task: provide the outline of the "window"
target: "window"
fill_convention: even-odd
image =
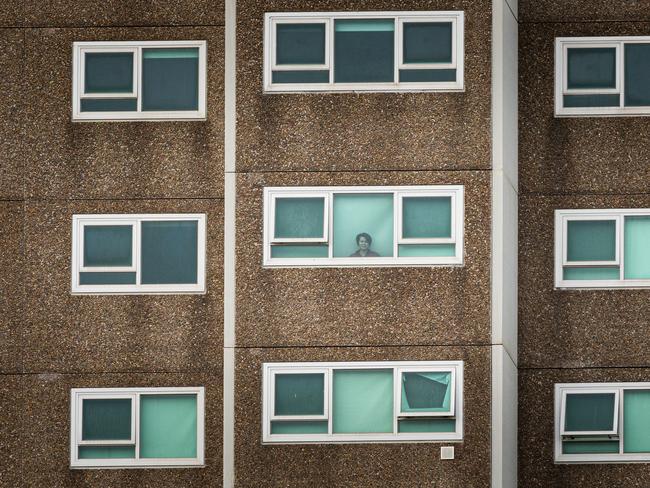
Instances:
[[[422,186],[418,187],[301,187],[265,188],[265,238],[264,263],[268,266],[386,266],[409,265],[459,265],[463,263],[463,186]]]
[[[73,49],[73,120],[131,120],[166,119],[171,120],[204,119],[206,115],[206,41],[156,41],[126,42],[75,42]]]
[[[628,287],[650,287],[650,209],[617,209],[615,210],[557,210],[555,226],[555,283],[557,288],[605,288]]]
[[[462,413],[463,361],[443,362],[422,362],[289,363],[266,363],[263,367],[263,439],[265,443],[334,443],[365,442],[442,441],[462,440],[463,432]]]
[[[203,293],[205,289],[205,226],[206,218],[204,214],[148,214],[144,215],[73,215],[72,258],[72,293]]]
[[[556,38],[556,115],[561,116],[633,115],[650,114],[650,41],[650,37],[585,37],[581,38]]]
[[[204,464],[204,387],[181,387],[177,388],[84,388],[71,390],[71,468],[104,467],[152,467],[199,466]]]
[[[555,461],[559,463],[589,463],[650,461],[650,383],[633,383],[579,384],[555,384]]]
[[[464,45],[463,36],[463,11],[444,12],[405,12],[265,13],[265,57],[264,86],[266,91],[279,92],[306,91],[425,91],[431,90],[460,91],[464,89],[463,70]]]

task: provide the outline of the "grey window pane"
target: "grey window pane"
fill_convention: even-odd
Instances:
[[[428,373],[410,372],[406,372],[402,374],[402,400],[401,409],[403,412],[420,411],[448,411],[450,408],[450,402],[451,396],[448,392],[451,386],[451,373],[432,372]]]
[[[565,430],[570,432],[579,431],[611,431],[613,427],[615,403],[615,397],[614,393],[592,393],[588,394],[566,394],[565,421]]]
[[[146,221],[142,223],[141,248],[141,284],[192,284],[197,283],[198,242],[198,223],[194,221]]]
[[[274,238],[318,238],[323,237],[324,223],[324,209],[325,201],[323,197],[313,198],[277,198],[275,201],[275,211],[274,234]]]
[[[84,83],[85,93],[133,93],[133,53],[85,53],[85,75]]]
[[[136,284],[136,272],[81,272],[79,275],[79,281],[80,285],[102,285],[125,284]]]
[[[615,48],[570,48],[568,51],[568,89],[616,88],[616,52]]]
[[[84,266],[92,267],[107,266],[105,267],[126,266],[132,266],[132,226],[128,225],[108,225],[104,226],[96,225],[86,225],[84,228]]]
[[[450,238],[452,229],[451,214],[452,216],[451,197],[404,197],[402,201],[402,216],[403,220],[402,225],[402,233],[404,238]]]
[[[399,72],[399,82],[456,82],[456,69],[401,69]]]
[[[82,440],[127,440],[131,438],[131,399],[84,399],[82,406]]]
[[[102,112],[133,111],[137,111],[137,100],[134,98],[129,98],[121,99],[117,98],[99,99],[91,99],[85,98],[81,100],[80,108],[81,112]]]
[[[567,257],[568,261],[614,261],[616,257],[616,222],[613,220],[577,220],[567,222]]]
[[[575,107],[618,107],[620,104],[620,94],[605,94],[601,95],[595,94],[593,95],[564,95],[563,100],[564,106],[568,108]]]
[[[336,83],[381,82],[394,82],[394,20],[335,20],[335,37],[334,78]]]
[[[405,22],[403,25],[403,40],[404,50],[403,55],[404,63],[450,63],[452,60],[452,23],[430,22]]]
[[[650,44],[642,44],[630,43],[625,45],[625,106],[650,106]]]
[[[329,70],[300,70],[298,71],[273,71],[272,76],[272,83],[329,83]]]
[[[311,23],[305,24],[276,24],[276,61],[278,65],[305,64],[325,64],[325,24]]]
[[[198,71],[199,61],[198,48],[183,48],[181,49],[143,49],[142,84],[142,109],[146,111],[181,110],[198,110]]]
[[[324,412],[324,373],[309,373],[307,374],[275,374],[275,415],[322,415]]]

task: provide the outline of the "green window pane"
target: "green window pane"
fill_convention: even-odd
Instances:
[[[456,69],[401,69],[399,72],[399,82],[456,82]]]
[[[456,428],[456,419],[400,419],[398,422],[398,433],[418,433],[437,432],[444,433],[455,432]]]
[[[394,82],[394,20],[369,20],[335,20],[334,61],[334,79],[336,83]]]
[[[81,100],[80,108],[81,112],[102,112],[135,111],[137,110],[137,100],[134,98],[118,99],[120,98],[92,99],[85,98]]]
[[[135,446],[79,446],[78,455],[79,459],[131,459],[135,458]]]
[[[316,244],[318,245],[273,245],[271,248],[271,258],[324,258],[328,257],[328,245]]]
[[[393,370],[335,370],[333,380],[333,433],[380,433],[393,432]]]
[[[596,454],[619,453],[619,441],[564,441],[562,444],[562,448],[563,454]]]
[[[571,432],[610,431],[613,429],[615,405],[615,393],[589,393],[587,394],[566,394],[565,419],[565,431]]]
[[[639,452],[650,453],[650,390],[625,390],[624,395],[624,452],[635,453]]]
[[[307,374],[275,374],[275,415],[322,415],[324,412],[324,373],[311,373]]]
[[[618,107],[620,104],[620,94],[594,94],[590,95],[563,95],[564,106],[568,108],[585,107]]]
[[[79,272],[79,281],[80,285],[105,285],[136,284],[136,272]]]
[[[329,70],[299,70],[297,71],[273,71],[272,76],[272,83],[329,83]]]
[[[83,399],[82,410],[82,440],[127,440],[131,439],[131,399]]]
[[[401,412],[450,412],[452,391],[451,390],[451,373],[447,372],[402,372],[401,403]]]
[[[197,454],[197,396],[192,394],[186,395],[140,395],[140,458],[195,458]]]
[[[450,238],[452,231],[452,208],[451,197],[404,197],[402,200],[402,238]]]
[[[563,270],[563,280],[616,280],[620,279],[620,269],[617,267],[598,267],[576,268],[565,267]]]
[[[624,242],[624,273],[626,279],[650,279],[650,216],[637,216],[635,217],[625,217]]]
[[[129,225],[109,225],[105,226],[93,225],[87,225],[83,227],[84,235],[84,254],[83,258],[84,266],[91,267],[104,267],[131,266],[133,258],[132,253],[132,247],[133,243],[132,238],[133,227]]]
[[[399,257],[455,257],[455,244],[443,244],[421,245],[407,244],[409,245],[398,245],[398,253]]]
[[[323,421],[271,421],[271,434],[328,434],[328,420]]]
[[[324,228],[325,200],[322,196],[317,198],[275,198],[275,205],[274,238],[322,238]]]
[[[361,257],[364,252],[362,240],[369,244],[368,250],[364,253],[366,257],[385,257],[393,255],[394,234],[393,230],[393,194],[335,194],[333,206],[333,257]],[[357,236],[363,233],[370,236],[370,243],[365,235],[357,244]]]
[[[294,65],[325,64],[325,23],[307,23],[305,24],[276,24],[276,63],[279,65]]]
[[[141,284],[190,284],[197,283],[198,233],[198,221],[146,221],[141,223]]]
[[[568,51],[568,66],[567,81],[569,89],[581,89],[616,88],[616,48],[570,48]]]
[[[403,25],[403,43],[404,47],[403,58],[405,64],[412,63],[451,63],[452,59],[452,24],[447,22],[443,23],[439,22],[405,22]]]
[[[133,53],[124,52],[102,53],[96,53],[86,52],[85,57],[84,88],[86,93],[133,93]]]
[[[627,43],[625,47],[625,106],[650,106],[650,44]]]
[[[199,65],[198,48],[183,48],[181,49],[143,49],[142,72],[142,109],[146,111],[187,110],[198,110],[198,88],[199,82],[198,77]]]
[[[567,254],[568,261],[572,262],[581,261],[614,261],[616,258],[616,221],[612,220],[572,220],[567,223],[567,243],[568,247]]]

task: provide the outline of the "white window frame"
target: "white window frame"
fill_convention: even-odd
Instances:
[[[71,388],[70,417],[70,469],[99,468],[161,468],[184,467],[199,467],[204,465],[204,420],[205,416],[204,397],[204,387],[149,387],[145,388]],[[139,458],[139,437],[140,395],[182,395],[193,394],[197,396],[197,458]],[[132,400],[131,428],[132,440],[104,441],[82,441],[82,403],[84,399],[121,399],[128,398]],[[106,446],[117,445],[134,446],[135,452],[135,458],[114,459],[78,459],[78,448],[85,445]]]
[[[650,287],[650,279],[625,279],[624,241],[625,237],[624,226],[626,217],[641,216],[650,216],[650,209],[560,209],[555,211],[555,288],[607,289],[622,288],[645,288]],[[616,261],[580,261],[572,262],[567,260],[568,240],[568,234],[567,229],[569,221],[586,221],[590,220],[616,220]],[[585,268],[594,267],[619,267],[619,280],[565,280],[563,273],[565,267]]]
[[[426,366],[409,366],[407,367],[402,367],[398,369],[398,376],[399,387],[396,391],[395,405],[398,412],[398,417],[403,418],[432,417],[453,417],[455,414],[455,408],[456,374],[456,369],[449,369],[448,367]],[[404,373],[423,373],[425,372],[432,372],[451,373],[450,384],[451,393],[449,411],[431,412],[422,411],[416,412],[408,412],[402,411],[402,397],[401,392],[402,378]]]
[[[306,192],[302,193],[298,192],[293,193],[287,195],[276,193],[271,193],[271,208],[275,209],[276,202],[277,198],[315,198],[313,199],[323,198],[324,203],[323,233],[322,237],[306,238],[281,238],[275,237],[275,218],[271,219],[269,223],[270,228],[269,235],[271,244],[290,243],[327,243],[329,234],[329,225],[330,193]]]
[[[329,383],[328,379],[329,375],[328,369],[324,368],[320,369],[310,367],[309,374],[324,374],[324,384],[323,415],[276,415],[275,410],[275,403],[273,400],[270,405],[270,420],[289,421],[302,421],[325,420],[329,418],[328,410],[329,406]],[[275,377],[279,374],[305,374],[305,371],[294,368],[272,368],[269,373],[271,375],[270,384],[270,398],[275,399]]]
[[[119,41],[73,42],[72,104],[72,121],[134,121],[157,120],[205,120],[207,111],[206,104],[206,59],[207,45],[206,41],[193,41],[183,40],[179,41]],[[149,48],[164,48],[168,49],[183,48],[198,48],[199,57],[198,62],[198,110],[160,111],[142,111],[142,50]],[[131,94],[99,93],[85,94],[85,68],[85,53],[93,53],[130,52],[134,53],[134,75],[133,90]],[[81,112],[81,102],[83,98],[99,99],[116,98],[135,98],[137,102],[137,109],[132,111]]]
[[[579,436],[618,436],[618,424],[619,390],[610,388],[596,388],[587,390],[578,388],[562,388],[560,419],[560,432],[561,436],[566,436],[570,437]],[[591,395],[594,394],[614,394],[614,400],[613,426],[611,430],[595,431],[567,431],[565,427],[565,419],[567,395]]]
[[[79,214],[72,217],[71,294],[165,294],[206,293],[206,214]],[[140,246],[141,224],[146,221],[197,221],[197,284],[140,284],[141,276],[141,261]],[[131,225],[133,229],[133,241],[132,266],[126,267],[86,267],[83,262],[84,228],[88,225]],[[136,284],[80,285],[80,272],[136,272]]]
[[[464,92],[464,11],[389,11],[371,12],[281,12],[265,13],[264,44],[264,72],[263,87],[265,92],[277,93],[304,92],[420,92],[426,91]],[[394,82],[334,83],[334,23],[335,19],[395,19],[395,27]],[[280,23],[326,23],[326,63],[319,65],[300,65],[280,66],[276,65],[276,26]],[[403,49],[402,26],[403,22],[452,22],[452,63],[403,64]],[[448,82],[399,82],[399,69],[456,69],[456,80]],[[306,70],[329,70],[329,83],[272,83],[272,72],[279,70],[287,71]]]
[[[438,185],[434,186],[342,186],[320,187],[264,187],[264,250],[263,262],[265,267],[373,267],[416,266],[462,266],[464,261],[464,187],[460,185]],[[394,194],[393,217],[394,230],[393,257],[333,257],[333,216],[334,194],[351,194],[390,193]],[[326,197],[327,209],[325,213],[325,223],[328,228],[326,235],[329,240],[299,239],[291,239],[290,242],[320,242],[328,244],[328,257],[318,258],[271,258],[271,246],[283,241],[271,238],[274,234],[275,208],[274,203],[277,198],[288,198],[293,197]],[[433,197],[452,197],[452,238],[402,239],[401,234],[402,206],[401,198],[410,196]],[[398,257],[398,246],[407,244],[455,244],[455,255],[446,257]]]
[[[380,443],[403,442],[447,442],[463,440],[463,361],[377,361],[373,362],[328,362],[264,363],[262,389],[263,400],[262,427],[263,444],[319,444],[342,443]],[[393,374],[393,433],[379,433],[339,434],[333,433],[332,403],[333,399],[333,378],[335,370],[391,370]],[[272,411],[274,407],[274,379],[276,371],[284,373],[289,369],[297,373],[325,372],[327,410],[328,434],[271,434]],[[427,417],[441,417],[454,418],[456,422],[456,432],[398,433],[398,419],[420,417],[417,413],[400,413],[401,393],[401,371],[436,371],[453,372],[452,397],[454,409],[452,414],[441,415],[437,412],[426,414]],[[276,420],[300,420],[283,416]]]
[[[625,107],[625,53],[624,46],[628,44],[641,43],[645,44],[650,43],[650,36],[606,37],[560,37],[555,39],[555,117],[600,116],[629,116],[650,115],[650,106],[640,107]],[[574,48],[616,48],[616,88],[590,89],[568,89],[567,79],[568,75],[568,50]],[[564,95],[591,95],[619,94],[619,106],[613,107],[564,107]]]

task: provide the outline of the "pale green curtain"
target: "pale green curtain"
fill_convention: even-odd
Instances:
[[[650,216],[633,216],[625,218],[624,243],[625,279],[650,279]]]
[[[592,267],[580,268],[564,267],[563,272],[563,278],[566,280],[618,280],[620,277],[620,271],[619,267]]]
[[[328,434],[328,421],[271,421],[271,434]]]
[[[182,395],[140,395],[140,458],[194,458],[197,454],[197,395]]]
[[[624,452],[635,453],[650,453],[650,390],[626,390],[624,393]]]

